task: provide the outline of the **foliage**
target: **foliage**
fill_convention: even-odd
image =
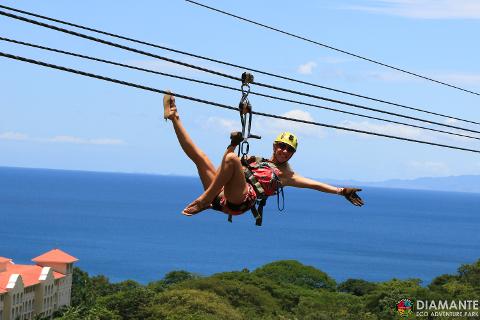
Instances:
[[[349,279],[344,282],[338,285],[337,290],[341,292],[348,293],[358,296],[363,296],[374,291],[377,286],[375,283],[370,282],[360,279]]]
[[[295,313],[299,319],[314,319],[345,320],[376,320],[377,317],[365,311],[362,299],[354,295],[330,292],[325,290],[321,290],[309,295],[302,297],[295,311]]]
[[[150,317],[145,319],[157,320],[155,319],[176,320],[198,320],[202,319],[209,320],[221,320],[225,319],[234,320],[240,320],[245,319],[240,312],[233,307],[224,299],[213,293],[199,290],[189,289],[175,289],[160,293],[155,298],[155,302],[149,311]]]
[[[164,279],[158,281],[152,282],[148,284],[148,288],[156,292],[161,292],[173,285],[185,281],[199,278],[199,276],[189,272],[183,270],[174,271],[170,272],[165,275]]]
[[[179,288],[187,288],[210,292],[226,300],[232,306],[240,310],[250,318],[258,316],[263,316],[276,313],[274,312],[281,309],[273,297],[267,292],[253,285],[236,280],[220,279],[221,278],[210,277],[212,278],[198,279],[193,281],[185,282],[177,286]]]
[[[335,280],[331,278],[325,273],[313,267],[304,265],[295,260],[282,260],[284,261],[279,261],[268,264],[254,271],[253,274],[263,277],[269,278],[279,283],[286,284],[291,284],[302,287],[313,289],[317,289],[322,288],[334,291],[336,286]]]
[[[237,280],[243,282],[241,283],[252,285],[270,294],[278,303],[283,311],[292,312],[293,308],[298,304],[300,297],[304,292],[304,289],[295,286],[290,284],[280,283],[274,281],[268,278],[259,276],[255,274],[243,271],[241,272],[229,272],[217,274],[212,277],[216,278],[230,280]]]
[[[272,262],[252,272],[246,269],[241,271],[220,273],[207,277],[201,277],[183,270],[167,273],[163,279],[143,285],[131,280],[111,284],[106,276],[91,276],[78,268],[74,270],[72,294],[72,307],[56,312],[55,319],[70,320],[84,319],[88,320],[191,319],[207,320],[224,319],[254,319],[271,320],[275,319],[334,320],[388,320],[403,319],[396,310],[396,304],[403,299],[436,301],[441,300],[472,300],[480,295],[480,260],[474,263],[460,266],[456,275],[439,275],[425,288],[419,279],[393,280],[378,283],[374,283],[359,279],[349,279],[337,286],[334,280],[325,273],[319,270],[292,260]],[[431,319],[412,315],[408,319]],[[448,318],[434,317],[440,320]],[[460,320],[469,318],[456,317]]]
[[[82,305],[91,304],[87,302],[89,294],[91,293],[90,288],[90,279],[88,273],[84,271],[77,267],[74,267],[72,279],[72,289],[71,302],[72,306],[78,306]]]
[[[109,295],[101,297],[97,300],[97,304],[109,310],[115,310],[120,315],[121,319],[126,319],[141,320],[145,319],[145,311],[151,304],[155,295],[155,294],[152,290],[142,287],[124,287],[124,289]]]
[[[461,266],[458,270],[458,277],[460,282],[469,286],[474,289],[477,293],[477,295],[480,295],[480,259],[474,263],[469,265],[470,264],[465,264]]]
[[[111,311],[103,307],[99,306],[93,306],[89,308],[80,307],[70,307],[62,311],[61,315],[55,316],[54,314],[54,319],[59,320],[121,320],[121,317],[113,311]]]

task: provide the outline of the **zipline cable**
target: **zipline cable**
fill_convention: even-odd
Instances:
[[[301,123],[324,127],[353,132],[400,140],[441,147],[458,150],[476,153],[480,153],[480,150],[471,149],[425,141],[407,138],[368,131],[338,126],[317,122],[298,119],[275,115],[256,111],[252,111],[252,113],[258,115],[266,117]],[[0,56],[15,60],[21,61],[63,71],[111,82],[127,86],[163,94],[172,94],[170,92],[133,83],[116,79],[90,73],[79,70],[56,65],[11,54],[0,52]],[[226,109],[235,110],[233,111],[238,112],[238,108],[219,103],[193,97],[175,93],[175,96],[181,98]]]
[[[293,78],[272,73],[223,61],[175,49],[128,37],[77,24],[22,10],[2,5],[0,7],[5,9],[50,21],[89,31],[128,41],[173,52],[208,61],[233,67],[240,69],[247,70],[257,73],[277,78],[310,86],[332,91],[365,99],[411,110],[456,120],[473,124],[480,125],[480,122],[460,118],[439,113],[409,106],[402,104],[387,101],[382,99],[374,98],[363,95],[329,87]]]
[[[65,33],[104,44],[140,54],[177,64],[205,72],[228,78],[233,80],[240,81],[240,78],[223,73],[176,60],[168,58],[144,51],[119,44],[70,30],[44,23],[2,11],[0,11],[0,15],[2,15],[33,24]],[[341,104],[357,108],[391,115],[428,123],[446,127],[471,132],[476,133],[480,133],[480,131],[469,129],[437,122],[415,117],[400,114],[360,105],[320,96],[283,88],[257,82],[254,82],[254,84],[275,90],[282,91],[295,94]]]
[[[121,67],[145,72],[169,77],[207,85],[218,87],[235,91],[241,91],[243,90],[233,87],[219,84],[196,79],[176,75],[172,74],[149,69],[134,66],[113,61],[90,56],[53,48],[3,37],[0,36],[0,40],[25,46],[31,47],[48,51],[81,58],[93,61],[100,62]],[[329,107],[293,100],[250,91],[249,93],[255,95],[277,100],[298,104],[305,105],[327,110],[366,118],[376,120],[392,123],[415,128],[463,137],[473,139],[480,140],[480,138],[467,135],[430,128],[376,117],[345,111]]]
[[[480,93],[479,93],[466,89],[444,82],[435,79],[397,67],[353,53],[340,49],[334,47],[320,42],[309,39],[305,37],[293,34],[289,32],[260,23],[228,12],[205,5],[191,0],[184,0],[192,4],[209,9],[210,10],[224,14],[231,17],[271,30],[311,43],[332,50],[360,59],[388,68],[410,75],[416,77],[449,87],[475,95],[480,96]]]

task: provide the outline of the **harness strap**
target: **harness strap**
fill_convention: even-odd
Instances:
[[[254,218],[256,221],[256,225],[259,226],[261,225],[262,221],[262,216],[259,212],[255,206],[254,205],[251,209],[252,214]]]
[[[256,157],[252,156],[250,157],[242,157],[241,162],[243,166],[245,176],[247,183],[251,184],[255,191],[257,195],[257,206],[253,205],[250,209],[254,218],[255,218],[257,226],[261,226],[263,219],[263,210],[266,204],[268,196],[265,195],[265,190],[257,179],[254,175],[252,170],[265,166],[266,162],[268,167],[268,160],[261,157]],[[276,185],[275,187],[277,196],[277,207],[281,212],[284,208],[284,196],[283,187],[281,183],[279,178],[274,173],[274,178],[273,180]],[[232,222],[232,215],[229,214],[228,219],[229,222]],[[280,194],[282,198],[282,207],[280,207]]]
[[[285,207],[285,200],[283,186],[280,185],[278,188],[277,195],[277,207],[279,211],[283,211]],[[282,207],[280,207],[280,196],[281,194],[282,202]]]
[[[247,183],[251,184],[253,187],[257,195],[258,196],[262,196],[265,194],[265,190],[264,189],[260,183],[256,178],[253,173],[249,168],[245,167],[244,168],[244,172]]]
[[[262,225],[263,217],[263,209],[266,204],[267,198],[268,197],[264,197],[259,203],[257,209],[254,205],[251,210],[253,214],[255,219],[256,219],[256,223],[254,223],[258,226],[260,226]]]

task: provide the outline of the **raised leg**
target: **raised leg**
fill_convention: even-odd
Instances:
[[[171,120],[179,143],[185,153],[195,164],[204,189],[205,190],[210,186],[214,179],[216,171],[214,165],[205,153],[199,148],[194,143],[188,134],[181,121],[176,107],[174,95],[165,95],[164,100],[164,118]]]
[[[182,213],[189,216],[197,213],[209,208],[211,203],[218,194],[223,188],[225,198],[230,202],[234,204],[241,204],[247,192],[247,183],[243,172],[243,168],[240,159],[234,152],[235,147],[230,145],[225,153],[220,166],[212,182],[205,192],[182,211]]]

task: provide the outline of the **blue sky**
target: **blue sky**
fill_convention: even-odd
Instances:
[[[175,139],[171,124],[162,120],[161,95],[10,60],[0,57],[0,166],[26,167],[189,175],[196,175],[195,167],[183,154]],[[20,1],[7,1],[3,4],[125,35],[174,48],[373,97],[473,120],[480,120],[479,97],[419,79],[226,17],[181,1]],[[299,1],[294,2],[261,1],[205,1],[203,3],[349,51],[475,91],[480,92],[480,45],[477,40],[480,27],[480,4],[476,1],[457,0]],[[277,121],[255,116],[253,132],[262,135],[263,140],[251,142],[251,152],[268,156],[271,151],[271,142],[280,131],[289,130],[298,133],[300,143],[298,152],[291,161],[293,168],[301,174],[312,177],[371,181],[398,178],[480,174],[480,156],[476,154],[411,143]],[[153,69],[239,87],[239,83],[23,23],[0,16],[1,36],[69,50]],[[236,105],[240,97],[238,93],[43,52],[0,41],[0,51],[21,55],[83,70],[231,105]],[[251,101],[255,110],[298,118],[471,148],[480,149],[478,140],[465,139],[252,96]],[[179,99],[177,103],[185,125],[198,145],[218,164],[231,131],[240,127],[238,113]],[[257,81],[420,117],[426,115],[255,74]],[[146,47],[136,46],[147,51],[239,76],[242,71]],[[277,92],[269,92],[253,86],[252,90],[356,112],[351,108]],[[431,120],[449,123],[478,130],[480,127],[430,115]]]

